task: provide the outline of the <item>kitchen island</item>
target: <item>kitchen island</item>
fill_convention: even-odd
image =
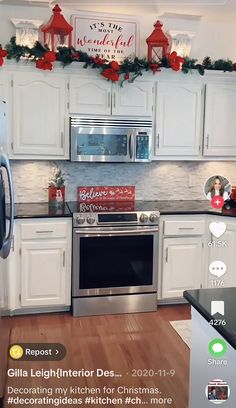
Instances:
[[[190,366],[190,391],[189,408],[209,407],[211,402],[218,404],[221,402],[227,407],[231,408],[235,407],[236,394],[235,383],[236,361],[236,316],[235,312],[236,304],[236,288],[221,288],[217,289],[207,289],[189,290],[184,292],[184,297],[188,300],[191,305],[192,325],[192,336]],[[213,341],[223,346],[221,351],[211,346]],[[212,301],[217,303],[212,305]],[[214,394],[218,392],[218,397]]]

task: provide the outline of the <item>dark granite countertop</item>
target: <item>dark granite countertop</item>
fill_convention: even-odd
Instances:
[[[225,319],[227,325],[214,325],[214,327],[228,342],[235,350],[236,348],[236,286],[231,288],[203,289],[192,290],[188,290],[184,292],[184,298],[188,300],[189,302],[208,322],[213,319]],[[211,314],[211,300],[220,301],[224,301],[225,305],[224,316],[222,316],[218,313],[213,316]]]
[[[227,203],[222,210],[213,209],[209,201],[205,200],[197,200],[193,201],[189,200],[167,200],[165,201],[135,201],[134,203],[126,202],[106,203],[102,202],[96,203],[88,203],[68,202],[67,204],[69,208],[72,213],[77,212],[94,212],[117,211],[155,211],[160,210],[161,215],[196,214],[211,214],[216,215],[231,216],[236,217],[236,202],[227,202]]]
[[[178,215],[182,214],[188,215],[207,214],[228,216],[232,217],[236,217],[236,202],[229,202],[224,206],[222,210],[219,210],[212,208],[210,202],[205,200],[204,201],[198,200],[193,201],[189,200],[167,200],[165,201],[145,201],[125,202],[107,203],[109,202],[91,203],[65,202],[62,206],[51,205],[47,202],[35,203],[19,203],[15,204],[15,218],[35,218],[58,217],[70,217],[75,212],[86,212],[131,211],[160,211],[161,215]]]
[[[43,203],[27,203],[15,204],[15,219],[22,218],[45,218],[50,217],[48,218],[55,217],[71,217],[71,213],[68,208],[67,204],[65,203],[61,206],[57,206],[51,205],[47,202]]]

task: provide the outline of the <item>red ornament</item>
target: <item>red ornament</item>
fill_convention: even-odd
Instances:
[[[4,59],[8,54],[9,53],[5,50],[1,48],[1,45],[0,47],[0,66],[2,66],[4,62]]]
[[[163,57],[166,57],[169,44],[169,42],[167,36],[163,33],[162,28],[162,23],[158,20],[154,25],[155,28],[151,34],[146,40],[146,42],[148,46],[148,62],[153,62],[151,61],[157,60],[157,62],[161,61]]]
[[[168,56],[168,60],[170,65],[173,70],[178,71],[180,70],[180,67],[182,63],[184,63],[185,59],[179,56],[178,56],[176,52],[174,51]]]
[[[54,52],[50,51],[47,51],[42,58],[37,60],[36,63],[36,68],[44,70],[52,70],[53,66],[52,63],[56,61],[56,55]]]
[[[158,64],[154,63],[152,63],[151,62],[150,67],[154,75],[157,71],[158,72],[161,71]]]
[[[71,47],[72,43],[72,33],[73,27],[66,21],[64,17],[61,13],[61,9],[57,3],[53,9],[53,14],[50,19],[46,24],[42,25],[40,29],[43,33],[43,41],[44,45],[48,45],[53,52],[57,46],[66,46]]]
[[[106,63],[106,60],[101,58],[97,56],[98,57],[91,57],[91,59],[93,63],[98,65],[102,65]]]
[[[102,71],[101,75],[110,80],[114,82],[118,81],[120,76],[118,72],[111,68],[107,68],[103,71]]]
[[[110,65],[111,67],[114,71],[118,71],[120,69],[120,65],[115,61],[111,61]]]

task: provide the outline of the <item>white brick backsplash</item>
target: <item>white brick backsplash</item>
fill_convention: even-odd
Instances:
[[[143,164],[141,163],[117,163],[113,164],[109,163],[73,163],[65,161],[58,161],[57,164],[65,175],[66,183],[66,201],[74,201],[77,197],[77,186],[90,185],[136,185],[136,200],[178,200],[182,199],[187,200],[204,199],[203,186],[206,179],[213,175],[219,174],[228,178],[232,184],[236,185],[236,162],[155,162]],[[47,186],[49,177],[51,173],[53,162],[37,161],[20,161],[12,160],[11,165],[13,176],[15,195],[15,202],[44,202],[48,200]]]

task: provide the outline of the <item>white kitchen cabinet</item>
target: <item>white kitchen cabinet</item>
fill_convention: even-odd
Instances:
[[[66,240],[56,240],[44,239],[42,240],[38,240],[22,242],[21,247],[21,306],[42,306],[66,304],[66,293],[65,288],[67,285],[66,260]]]
[[[236,84],[223,84],[215,83],[206,85],[205,112],[204,141],[204,148],[203,152],[204,156],[223,156],[236,156],[236,124],[235,117],[236,95]]]
[[[26,313],[30,310],[49,310],[52,308],[62,310],[70,305],[71,301],[71,245],[72,227],[70,218],[43,218],[41,219],[35,219],[15,220],[14,233],[14,239],[12,247],[12,251],[8,259],[9,267],[9,308],[12,312],[17,311],[17,313]]]
[[[199,156],[201,153],[202,145],[203,101],[203,85],[200,83],[192,83],[180,81],[178,82],[161,82],[157,82],[156,103],[156,116],[154,130],[154,159],[163,156]]]
[[[217,239],[213,235],[209,233],[209,242],[213,242],[213,246],[209,247],[208,245],[208,267],[212,261],[220,261],[224,262],[227,268],[226,273],[222,277],[218,277],[211,274],[207,267],[206,274],[206,287],[212,288],[212,287],[216,288],[220,285],[219,280],[223,282],[223,287],[236,287],[236,234],[236,218],[224,217],[210,217],[206,220],[208,225],[212,222],[224,222],[226,225],[226,231],[221,237]],[[222,244],[220,242],[226,242],[226,246],[217,246]]]
[[[200,288],[202,280],[203,258],[203,242],[202,237],[178,237],[174,238],[164,238],[163,243],[163,259],[162,282],[162,298],[166,299],[169,298],[178,298],[183,296],[183,291],[189,289],[195,289]]]
[[[152,94],[153,84],[150,82],[140,81],[138,80],[134,83],[127,83],[122,87],[117,84],[113,84],[101,78],[77,78],[71,77],[69,87],[69,110],[71,114],[108,115],[133,116],[152,116]]]
[[[13,74],[12,86],[13,94],[13,113],[12,117],[13,121],[12,144],[11,145],[12,151],[11,158],[58,159],[69,159],[69,144],[68,127],[66,124],[66,77],[54,75],[51,73],[39,73],[19,72]]]

